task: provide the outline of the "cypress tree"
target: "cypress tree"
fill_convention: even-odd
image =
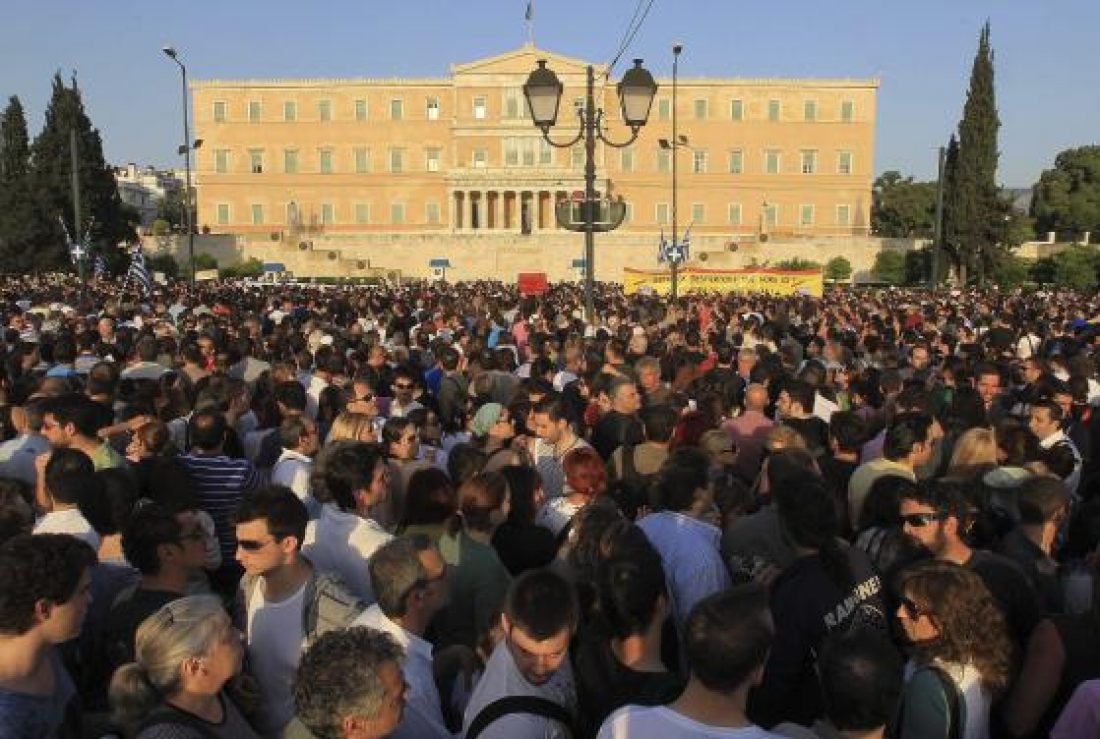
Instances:
[[[958,177],[957,179],[959,148],[956,136],[952,134],[945,153],[943,178],[944,200],[941,226],[943,253],[949,261],[950,271],[960,276],[960,281],[965,282],[965,271],[962,267],[961,252],[957,227]],[[942,276],[936,275],[937,280]]]
[[[41,240],[48,231],[34,202],[29,176],[30,152],[28,132],[23,107],[18,97],[12,96],[0,119],[0,272],[26,272],[34,267],[35,243]]]
[[[136,238],[133,215],[120,199],[113,173],[104,159],[100,134],[92,125],[84,109],[81,94],[74,77],[71,87],[65,85],[59,74],[55,74],[52,83],[52,96],[46,110],[44,128],[32,145],[32,167],[35,196],[43,214],[53,222],[52,234],[46,243],[40,244],[40,266],[45,269],[62,267],[68,263],[62,232],[57,216],[63,217],[74,239],[82,237],[91,223],[91,244],[118,260],[116,245],[120,242]],[[81,193],[82,224],[74,228],[71,177],[72,168],[70,142],[73,129],[76,133],[78,153],[77,167]]]
[[[957,164],[957,194],[953,216],[962,265],[980,282],[999,260],[997,239],[1003,230],[1001,220],[1003,216],[996,179],[998,159],[997,139],[1000,123],[997,113],[995,100],[993,54],[990,43],[990,27],[988,21],[982,30],[972,68],[970,83],[962,119],[959,125],[959,148]]]

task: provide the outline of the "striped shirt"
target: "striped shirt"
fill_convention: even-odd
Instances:
[[[236,543],[235,530],[228,519],[246,496],[250,495],[260,483],[254,466],[248,459],[236,459],[225,456],[204,456],[189,454],[178,457],[180,462],[186,467],[192,478],[194,488],[200,505],[213,519],[223,561],[231,561],[235,555]]]

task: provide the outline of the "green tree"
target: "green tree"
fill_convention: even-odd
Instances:
[[[1100,233],[1100,146],[1092,145],[1061,151],[1056,157],[1053,169],[1045,170],[1034,187],[1030,214],[1034,217],[1036,230],[1040,233],[1051,231],[1062,232],[1077,237],[1087,231]]]
[[[882,250],[876,256],[872,269],[872,273],[877,280],[893,284],[902,284],[906,278],[905,257],[901,252],[893,250]]]
[[[891,170],[883,173],[874,181],[871,218],[873,232],[882,237],[897,238],[929,237],[933,235],[936,201],[936,183],[914,181],[913,177],[903,178],[899,172]]]
[[[837,256],[827,262],[824,269],[824,275],[826,279],[837,281],[846,281],[850,279],[852,272],[852,266],[849,260],[842,256]]]
[[[251,278],[260,276],[263,272],[263,265],[262,261],[254,257],[243,262],[220,270],[218,275],[222,278]]]
[[[819,269],[821,265],[817,262],[797,257],[779,261],[775,264],[775,268],[785,270],[804,270]]]
[[[75,130],[78,150],[77,170],[80,187],[83,224],[79,224],[80,237],[91,226],[90,241],[112,260],[123,263],[127,256],[115,247],[119,242],[136,240],[135,215],[120,199],[113,173],[104,160],[101,138],[85,112],[80,91],[74,78],[71,87],[65,85],[59,74],[55,74],[52,84],[52,95],[46,110],[44,128],[35,139],[31,150],[32,178],[37,206],[55,223],[43,242],[36,244],[38,264],[46,268],[63,266],[67,261],[60,225],[56,223],[57,215],[63,217],[75,239],[71,179],[71,132]]]
[[[179,265],[173,257],[167,253],[157,253],[146,257],[146,265],[150,273],[155,272],[162,272],[167,276],[171,278],[179,277],[180,269]]]
[[[904,263],[905,285],[918,285],[927,283],[931,274],[931,249],[917,249],[905,252]]]
[[[1010,253],[999,263],[991,276],[997,285],[1010,288],[1019,286],[1029,279],[1029,263],[1017,255]]]
[[[1074,245],[1054,256],[1054,283],[1060,286],[1072,288],[1083,291],[1094,291],[1098,284],[1097,273],[1100,266],[1100,253],[1091,247],[1080,245]]]
[[[34,201],[30,178],[30,146],[24,111],[19,98],[12,96],[0,119],[0,272],[26,273],[35,269],[37,263],[36,244],[41,243],[51,231]]]
[[[944,268],[949,266],[951,272],[962,274],[962,250],[960,246],[956,212],[956,205],[958,198],[958,157],[959,153],[958,140],[953,133],[946,148],[943,175],[944,198],[941,228],[941,247],[946,263],[937,266],[938,274],[934,277],[938,284],[948,272]]]
[[[157,200],[157,220],[162,220],[166,222],[171,230],[183,231],[183,218],[185,210],[182,189],[174,189],[166,192],[165,196]]]
[[[973,63],[968,94],[959,128],[958,158],[954,198],[954,219],[962,265],[966,271],[962,277],[971,276],[981,283],[1000,257],[1004,246],[997,238],[1003,233],[1003,211],[999,189],[995,183],[998,160],[997,138],[1000,124],[995,99],[993,53],[990,43],[990,27],[988,21],[981,31],[978,50]]]

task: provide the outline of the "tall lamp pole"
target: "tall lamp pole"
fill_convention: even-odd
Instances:
[[[680,142],[678,137],[677,96],[678,60],[683,48],[681,44],[677,43],[672,46],[673,57],[671,114],[672,122],[672,143],[671,147],[672,167],[672,195],[671,236],[673,248],[670,259],[671,267],[671,301],[676,301],[678,294],[678,267],[683,255],[677,241],[677,170],[678,150]]]
[[[188,255],[190,266],[191,286],[193,290],[195,286],[194,227],[192,222],[193,216],[191,173],[191,153],[193,146],[190,136],[189,121],[187,78],[187,70],[174,47],[162,47],[163,53],[175,62],[181,70],[184,144],[180,147],[185,158],[185,203],[184,224],[187,232],[188,248]]]
[[[570,141],[558,143],[550,139],[550,129],[555,125],[564,86],[543,59],[538,61],[538,66],[530,75],[523,88],[534,123],[541,131],[548,144],[558,148],[569,148],[583,140],[585,145],[585,200],[583,204],[583,225],[576,229],[585,232],[585,296],[586,318],[590,324],[595,321],[594,292],[594,232],[611,230],[620,224],[625,213],[625,204],[614,203],[612,220],[607,223],[595,223],[597,214],[595,152],[597,138],[612,147],[623,148],[633,143],[646,123],[657,86],[651,74],[642,67],[642,60],[634,59],[635,66],[626,72],[617,87],[623,120],[631,130],[631,137],[625,142],[617,143],[608,138],[603,127],[604,110],[596,108],[594,86],[595,74],[591,64],[586,69],[586,101],[583,110],[578,110],[579,130]],[[559,209],[557,215],[560,224],[569,228],[568,220]]]

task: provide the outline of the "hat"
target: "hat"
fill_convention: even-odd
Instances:
[[[470,424],[470,430],[476,436],[486,436],[491,428],[499,419],[504,406],[498,403],[487,403],[478,410]]]

